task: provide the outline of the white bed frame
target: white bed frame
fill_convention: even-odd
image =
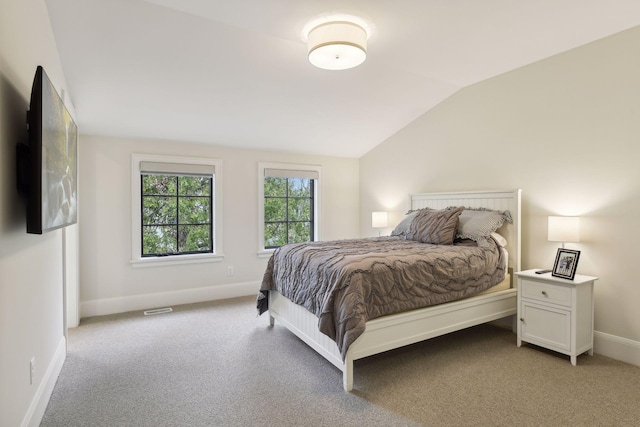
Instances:
[[[362,358],[466,328],[510,316],[516,313],[517,293],[512,276],[512,288],[465,299],[383,317],[368,321],[364,333],[351,344],[343,361],[336,343],[318,330],[318,318],[303,307],[295,304],[274,290],[269,292],[269,322],[273,326],[275,320],[287,328],[343,372],[343,386],[346,391],[351,391],[353,387],[353,361]],[[436,209],[442,209],[451,206],[482,207],[498,210],[509,210],[513,218],[513,224],[505,224],[499,231],[508,241],[507,249],[509,253],[509,271],[520,271],[520,261],[521,233],[520,220],[521,190],[413,194],[409,196],[411,210],[429,207]]]

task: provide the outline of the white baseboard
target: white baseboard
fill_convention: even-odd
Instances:
[[[261,282],[255,282],[248,282],[188,289],[139,295],[82,301],[80,305],[81,317],[88,317],[119,313],[185,304],[238,297],[250,295],[257,295]]]
[[[631,364],[636,366],[640,366],[640,342],[616,336],[601,332],[595,331],[594,334],[594,352],[598,354]]]
[[[64,335],[60,341],[52,360],[47,369],[30,404],[21,424],[22,427],[36,427],[40,425],[56,383],[64,363],[66,356],[66,341]]]

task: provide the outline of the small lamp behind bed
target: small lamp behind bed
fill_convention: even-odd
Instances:
[[[379,236],[381,235],[380,229],[388,226],[388,213],[386,212],[372,212],[372,228],[378,228]]]

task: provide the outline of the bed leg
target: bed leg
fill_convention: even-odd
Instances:
[[[343,386],[345,391],[351,392],[353,388],[353,361],[350,355],[348,351],[344,362],[343,379]]]
[[[273,316],[269,315],[269,326],[272,327],[273,327],[275,322],[275,318]]]

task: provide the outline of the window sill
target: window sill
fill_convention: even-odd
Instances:
[[[264,249],[266,250],[262,250],[257,253],[258,258],[270,258],[273,253],[275,249]]]
[[[157,267],[201,263],[215,263],[223,261],[225,255],[221,254],[195,254],[193,255],[182,255],[162,257],[138,258],[130,261],[131,265],[135,268]]]

